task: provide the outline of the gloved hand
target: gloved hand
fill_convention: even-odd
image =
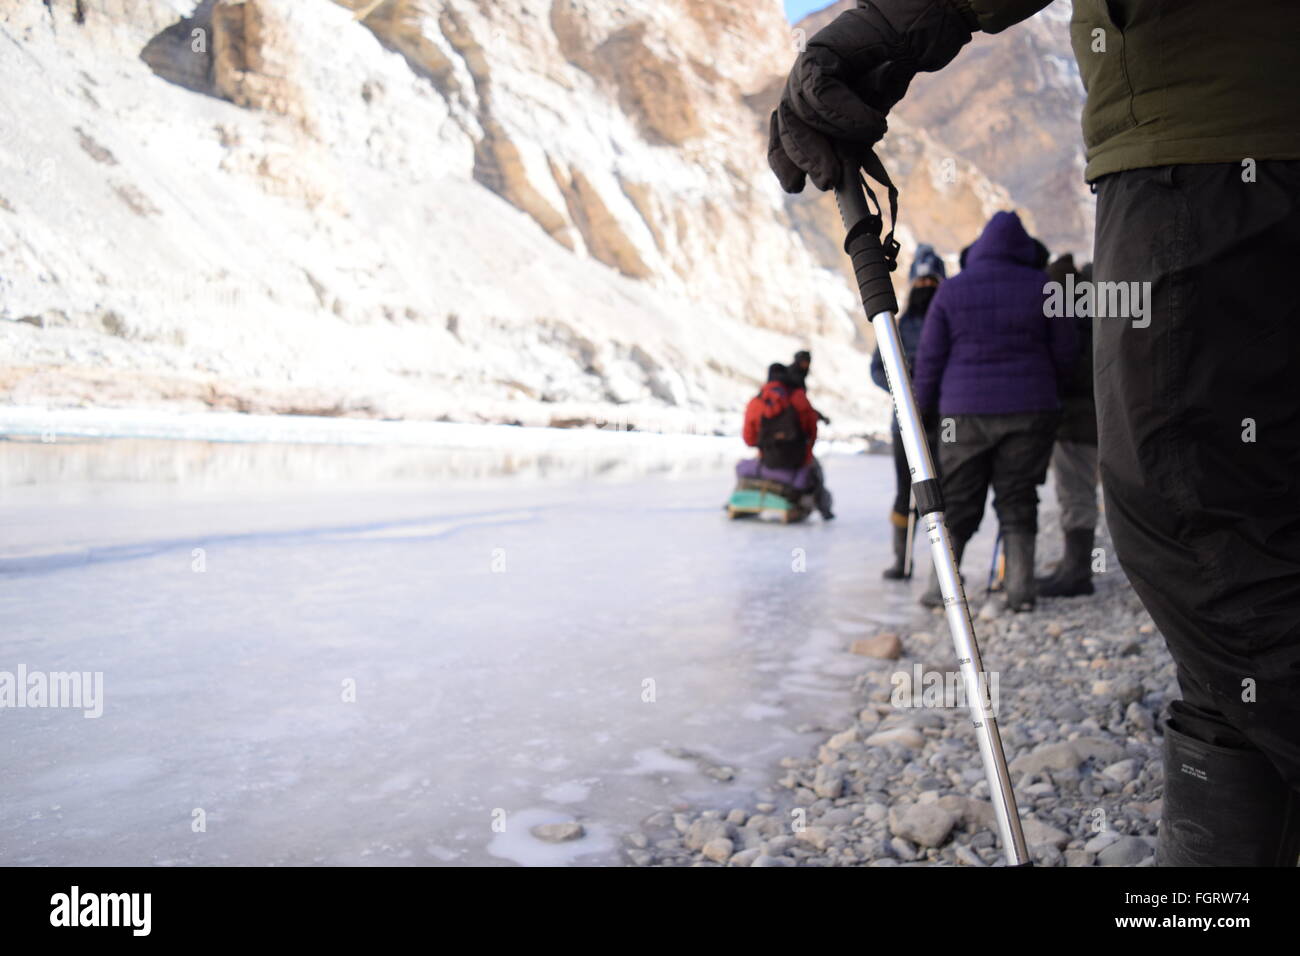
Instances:
[[[818,416],[821,422],[827,425],[831,425],[831,419],[825,415],[819,412]]]
[[[969,39],[976,22],[966,0],[858,0],[859,8],[846,11],[812,37],[791,70],[780,102],[770,121],[769,164],[787,193],[801,192],[808,175],[821,190],[833,188],[841,171],[834,144],[851,144],[850,150],[870,149],[887,131],[886,114],[903,97],[915,73],[938,70],[949,62]]]

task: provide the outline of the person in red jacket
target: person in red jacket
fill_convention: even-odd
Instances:
[[[811,353],[805,349],[795,353],[794,362],[788,368],[790,383],[794,389],[805,390],[807,377],[810,373],[811,359]],[[829,425],[831,422],[830,418],[814,408],[813,411],[818,421]]]
[[[807,398],[806,391],[803,387],[789,387],[789,401],[796,411],[806,444],[806,452],[803,464],[807,465],[814,464],[813,447],[817,438],[819,414],[813,407]]]
[[[825,485],[824,474],[819,462],[813,457],[813,449],[817,436],[819,421],[829,424],[831,420],[811,405],[806,394],[806,379],[810,371],[811,355],[808,350],[796,352],[794,363],[788,368],[788,379],[791,389],[791,402],[798,414],[802,428],[808,440],[808,448],[805,464],[812,465],[814,481],[817,489],[817,505],[825,520],[831,520],[834,516],[831,509],[831,496]]]
[[[747,445],[758,448],[760,446],[762,422],[779,414],[787,404],[791,404],[791,391],[785,366],[775,363],[769,366],[767,380],[756,396],[750,400],[746,408],[742,437]],[[802,429],[802,416],[799,422]]]
[[[809,468],[813,484],[812,491],[818,509],[825,521],[833,519],[831,495],[825,486],[820,465],[812,454],[817,434],[818,414],[808,401],[801,378],[792,377],[792,370],[777,362],[769,366],[767,381],[758,394],[747,404],[742,435],[747,445],[760,448],[760,456],[765,466],[793,470]],[[763,445],[762,425],[765,420],[776,420],[788,408],[793,410],[799,434],[787,436],[780,432],[775,435],[769,434],[767,446]],[[790,447],[793,440],[800,444],[792,451]]]

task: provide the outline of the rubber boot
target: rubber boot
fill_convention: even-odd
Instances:
[[[882,577],[889,580],[898,580],[907,577],[905,566],[908,529],[905,517],[902,527],[898,523],[898,515],[891,513],[891,522],[893,526],[893,548],[895,561],[893,565],[883,571]]]
[[[1017,531],[1004,533],[1003,539],[1006,563],[1005,586],[1007,608],[1013,612],[1032,611],[1035,606],[1036,590],[1033,576],[1036,535],[1032,532]]]
[[[1288,786],[1265,756],[1256,751],[1246,751],[1200,742],[1166,724],[1164,747],[1164,792],[1156,855],[1157,866],[1295,866],[1300,852],[1300,794]]]
[[[818,490],[816,497],[816,505],[823,520],[828,521],[834,520],[835,516],[832,509],[832,494],[822,485]]]
[[[939,580],[937,569],[931,566],[929,585],[918,601],[923,606],[934,608],[943,606],[944,602]],[[962,558],[967,541],[963,539],[952,538],[952,543],[954,554],[959,573]]]
[[[1094,538],[1094,529],[1076,529],[1065,532],[1065,550],[1062,558],[1051,575],[1038,581],[1038,595],[1045,597],[1069,597],[1093,594],[1091,563]]]

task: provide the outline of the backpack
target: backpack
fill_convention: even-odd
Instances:
[[[796,470],[803,465],[807,450],[806,442],[797,412],[787,397],[775,413],[761,419],[758,445],[763,466],[772,468]]]

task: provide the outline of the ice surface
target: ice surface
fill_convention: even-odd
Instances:
[[[729,460],[704,473],[528,480],[389,479],[368,484],[263,482],[212,465],[231,480],[92,480],[95,449],[37,442],[20,450],[42,481],[0,486],[0,670],[103,671],[105,703],[99,720],[68,709],[0,709],[0,864],[617,864],[619,839],[649,813],[685,802],[744,803],[785,754],[807,752],[816,735],[795,733],[801,723],[840,721],[858,706],[849,690],[864,661],[844,653],[850,640],[907,617],[922,582],[882,589],[892,468],[885,457],[832,457],[825,462],[840,517],[793,526],[727,521],[721,506],[732,485]],[[528,833],[533,824],[579,820],[588,834],[572,843],[545,844]],[[712,764],[737,768],[736,779],[723,783],[701,772]],[[167,452],[136,449],[140,460],[166,460]],[[973,549],[977,574],[987,567],[987,550]],[[197,809],[206,814],[206,833],[191,828]],[[807,571],[794,572],[796,549],[802,549]],[[0,441],[0,458],[20,451]]]

